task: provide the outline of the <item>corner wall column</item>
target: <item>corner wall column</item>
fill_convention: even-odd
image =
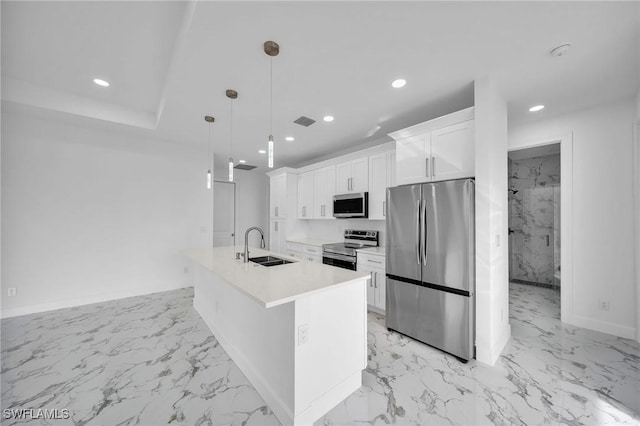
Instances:
[[[509,311],[508,263],[508,205],[507,196],[508,178],[507,141],[507,105],[498,92],[491,74],[475,80],[475,136],[476,204],[476,338],[477,360],[488,365],[494,364],[510,338]]]

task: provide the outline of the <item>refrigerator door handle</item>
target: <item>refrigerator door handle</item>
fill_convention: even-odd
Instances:
[[[425,267],[427,264],[427,240],[428,236],[427,221],[427,201],[423,199],[422,204],[422,219],[421,228],[422,236],[421,234],[422,246],[422,256],[423,260],[422,262]]]
[[[421,248],[420,241],[420,232],[421,228],[420,223],[421,223],[420,218],[421,214],[420,207],[420,201],[419,201],[416,207],[416,251],[417,263],[420,264],[421,262],[421,258],[420,254]]]

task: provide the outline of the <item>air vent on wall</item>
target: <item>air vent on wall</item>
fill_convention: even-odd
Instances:
[[[241,170],[251,170],[256,168],[258,166],[243,164],[238,164],[233,168]]]
[[[300,117],[293,122],[300,125],[301,125],[305,127],[308,127],[314,123],[315,123],[315,120],[309,118],[304,116],[302,116]]]

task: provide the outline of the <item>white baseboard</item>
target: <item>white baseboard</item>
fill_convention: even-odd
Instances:
[[[210,318],[206,313],[215,312],[215,306],[209,306],[203,298],[194,297],[194,308],[214,335],[216,339],[229,356],[240,369],[267,404],[281,423],[285,425],[289,425],[294,423],[294,416],[292,411],[277,395],[261,374],[255,369],[242,353],[235,347]]]
[[[490,352],[487,357],[477,354],[476,360],[480,362],[489,366],[493,366],[499,358],[501,354],[508,342],[510,338],[511,334],[511,326],[507,323],[505,327],[501,331],[500,335],[490,344]]]
[[[588,329],[624,338],[632,339],[636,339],[636,332],[635,328],[618,324],[574,314],[568,316],[566,323],[571,325]]]
[[[2,310],[0,314],[0,318],[4,319],[14,317],[57,310],[62,309],[86,305],[105,302],[167,291],[176,290],[181,288],[192,287],[192,285],[179,285],[174,285],[152,286],[129,289],[122,291],[104,293],[86,296],[78,298],[59,300],[46,303]]]

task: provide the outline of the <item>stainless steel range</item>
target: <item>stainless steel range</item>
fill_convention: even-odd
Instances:
[[[323,244],[323,263],[325,264],[352,270],[356,271],[357,263],[356,250],[362,248],[367,247],[378,246],[378,231],[364,230],[344,230],[344,236],[345,240],[341,243]]]

